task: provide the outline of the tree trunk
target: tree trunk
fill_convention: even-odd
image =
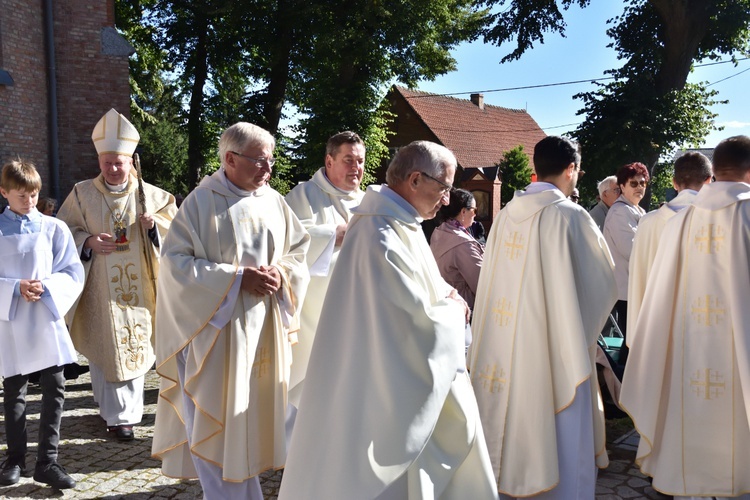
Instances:
[[[651,3],[664,23],[664,59],[656,76],[656,90],[658,94],[663,96],[672,90],[679,90],[684,87],[699,46],[708,30],[712,8],[714,0],[651,0]]]
[[[203,90],[208,77],[207,45],[208,41],[208,22],[206,17],[201,17],[195,49],[195,62],[193,83],[191,91],[190,105],[188,117],[188,189],[193,190],[198,184],[205,160],[203,152],[203,145],[204,141],[202,120],[204,95]]]
[[[287,18],[287,12],[293,12],[293,6],[289,6],[287,1],[279,0],[275,18],[276,24],[276,39],[272,50],[273,56],[270,72],[267,96],[263,111],[266,127],[271,134],[275,135],[278,130],[285,98],[289,76],[291,54],[294,34],[292,24]]]

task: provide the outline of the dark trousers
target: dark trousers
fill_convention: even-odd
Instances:
[[[629,352],[629,350],[626,344],[627,332],[627,301],[618,300],[615,305],[614,309],[618,325],[623,335],[623,341],[619,356],[619,364],[623,367],[625,366]]]
[[[41,371],[40,382],[42,391],[41,408],[39,423],[39,441],[37,459],[38,463],[57,462],[60,426],[64,401],[65,378],[63,372],[64,366],[52,366]],[[5,428],[8,447],[7,454],[10,461],[24,464],[27,447],[26,401],[28,382],[28,375],[17,375],[3,379],[4,395]]]

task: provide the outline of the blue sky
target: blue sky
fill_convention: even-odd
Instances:
[[[573,95],[595,89],[594,85],[587,83],[502,92],[486,92],[489,90],[601,78],[606,76],[603,71],[621,66],[613,49],[606,46],[610,41],[606,34],[606,20],[622,13],[623,2],[596,1],[584,10],[574,6],[564,13],[567,26],[565,39],[553,33],[545,35],[545,44],[539,44],[512,63],[499,64],[500,59],[511,51],[515,46],[500,47],[485,44],[481,41],[459,45],[452,53],[457,62],[457,70],[430,82],[421,82],[418,89],[438,94],[467,92],[454,97],[468,99],[470,92],[483,91],[485,103],[509,108],[526,109],[547,134],[554,135],[574,130],[584,117],[575,114],[583,105],[582,101],[573,99]],[[710,87],[719,92],[717,100],[730,100],[728,104],[714,106],[713,112],[718,114],[715,123],[725,127],[724,131],[713,132],[707,137],[704,147],[713,147],[723,138],[739,134],[750,135],[750,69],[750,60],[742,60],[737,65],[723,64],[696,68],[689,78],[691,82],[719,82]]]

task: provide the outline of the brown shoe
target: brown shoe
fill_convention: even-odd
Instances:
[[[118,440],[125,441],[129,441],[134,439],[133,425],[119,425],[115,426],[108,426],[108,432],[112,433],[116,436]]]

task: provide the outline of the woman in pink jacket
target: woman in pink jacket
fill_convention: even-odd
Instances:
[[[461,189],[453,189],[450,194],[450,203],[442,208],[438,216],[445,222],[435,229],[430,238],[430,246],[442,276],[450,285],[454,287],[473,310],[474,301],[478,279],[483,259],[484,247],[469,233],[468,229],[472,224],[476,215],[476,202],[471,192]]]

